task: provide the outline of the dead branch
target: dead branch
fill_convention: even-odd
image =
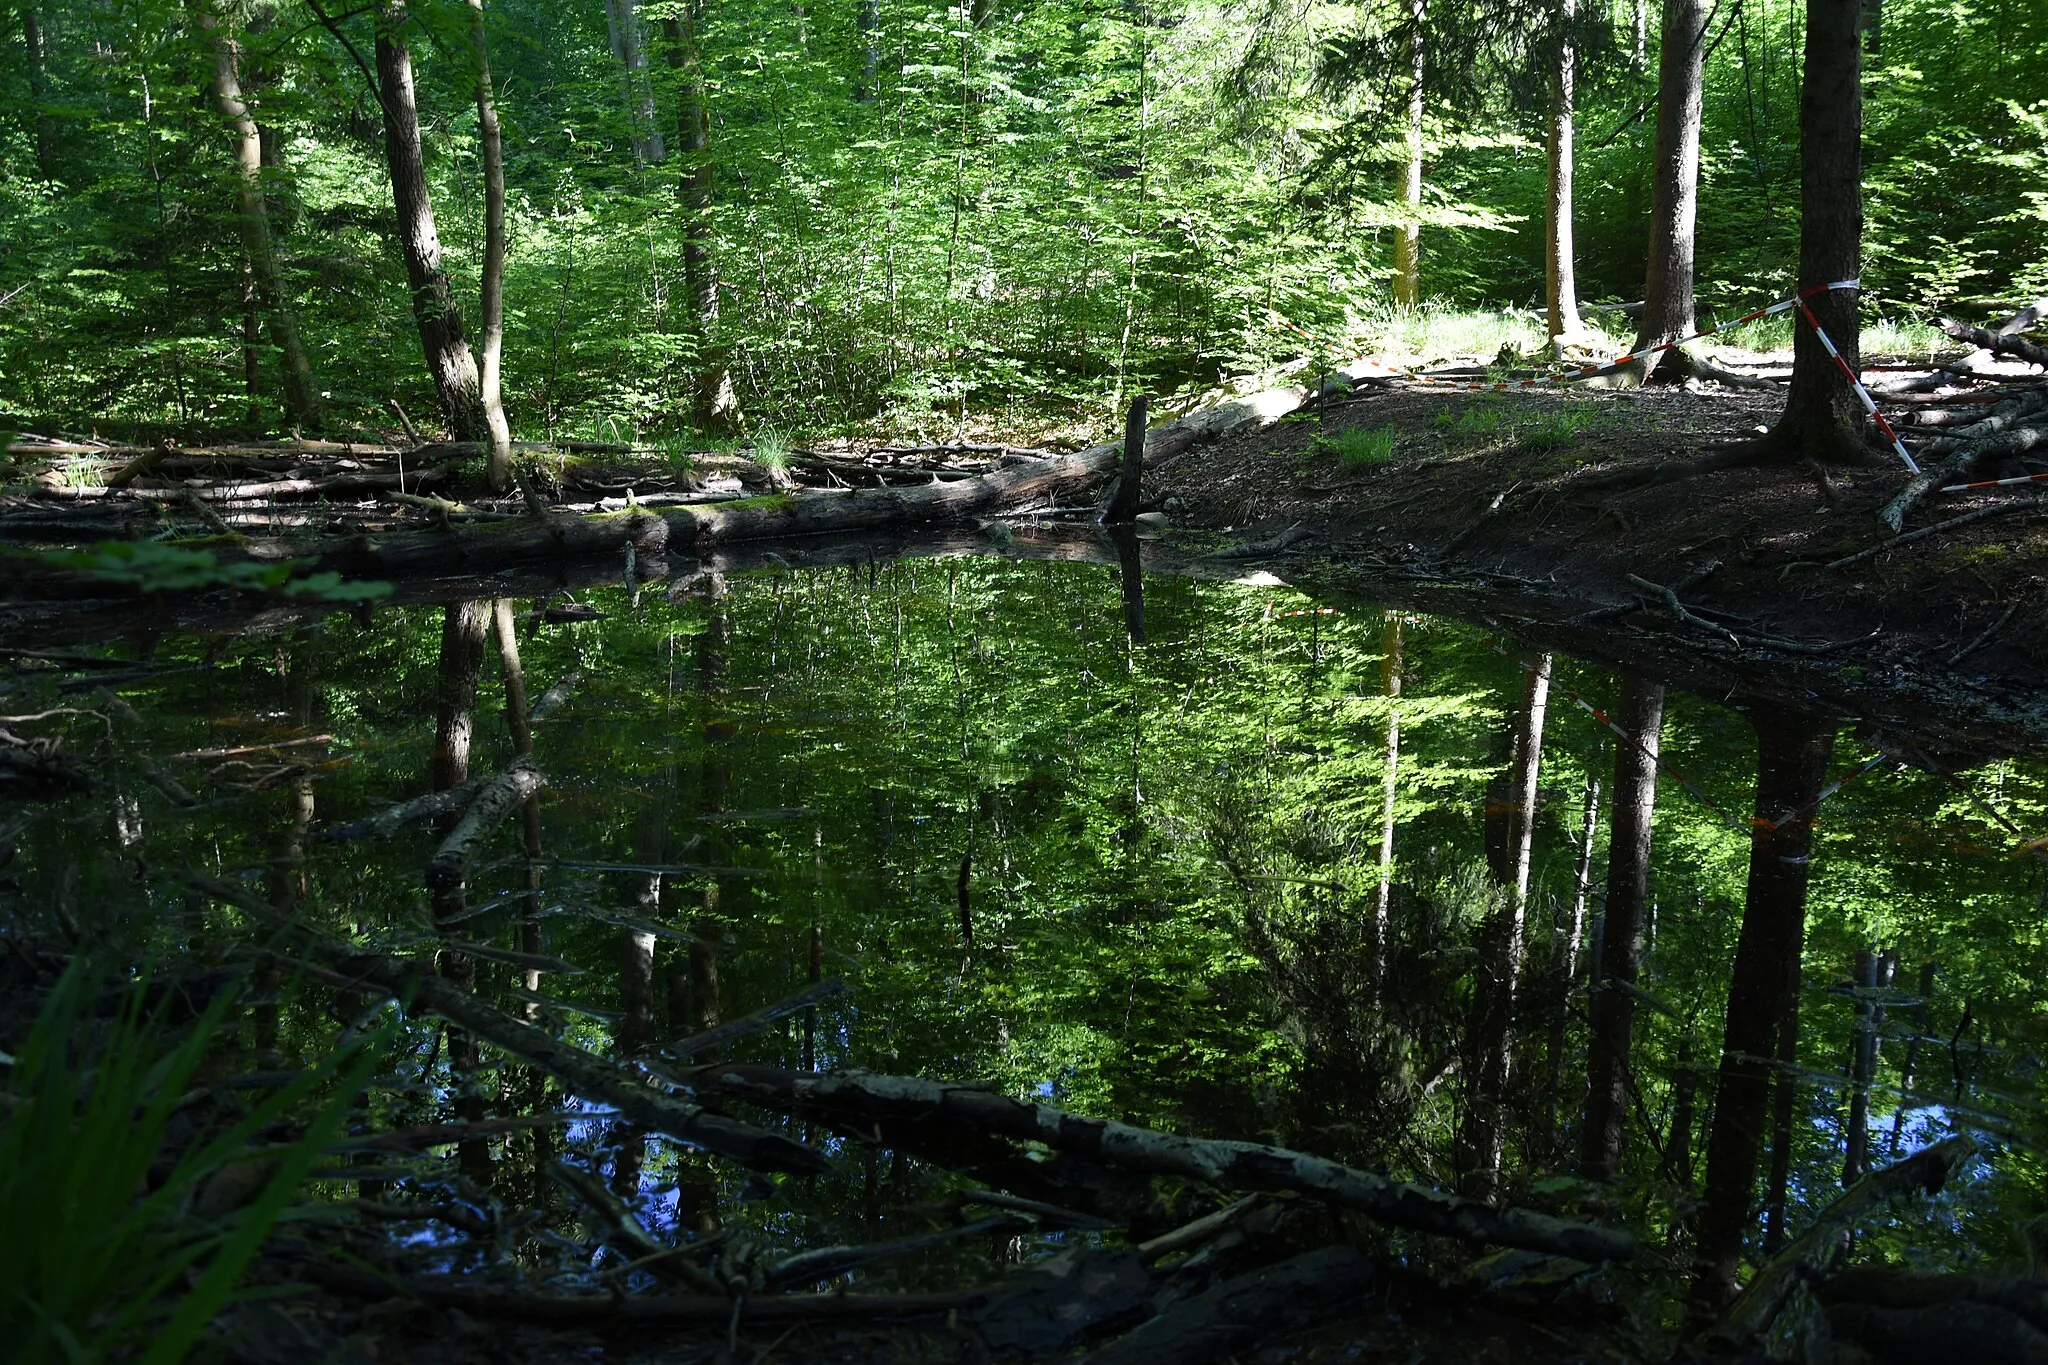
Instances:
[[[202,893],[247,912],[295,938],[321,964],[309,973],[347,990],[377,989],[413,1009],[432,1013],[557,1078],[570,1092],[613,1105],[625,1120],[756,1169],[819,1174],[830,1168],[821,1153],[780,1135],[718,1115],[650,1088],[642,1077],[612,1061],[567,1044],[475,998],[422,965],[363,950],[324,935],[256,897],[200,873],[186,873],[185,881]]]
[[[1756,1274],[1707,1337],[1708,1341],[1738,1353],[1767,1331],[1796,1289],[1820,1277],[1841,1252],[1845,1234],[1893,1198],[1915,1193],[1936,1194],[1978,1150],[1970,1138],[1958,1135],[1943,1140],[1857,1182],[1818,1216],[1813,1224]]]
[[[956,1240],[1002,1231],[1013,1231],[1030,1225],[1012,1213],[987,1217],[958,1227],[876,1243],[822,1248],[795,1254],[765,1269],[764,1284],[770,1290],[812,1284],[864,1266],[927,1250]]]
[[[468,805],[488,778],[477,777],[445,790],[426,794],[398,804],[374,815],[322,831],[314,837],[324,841],[341,841],[365,838],[390,838],[401,828],[458,812]]]
[[[545,777],[527,758],[521,758],[480,788],[453,829],[446,836],[429,863],[425,875],[426,885],[434,891],[449,891],[462,886],[478,843],[527,799],[545,786]]]
[[[732,1042],[756,1032],[771,1022],[844,993],[846,988],[842,978],[832,977],[814,983],[762,1009],[686,1038],[664,1050],[667,1054],[678,1057],[688,1057],[726,1046]]]
[[[1940,329],[1952,338],[1990,351],[1996,355],[2008,356],[2048,370],[2048,349],[2030,341],[2004,328],[1994,331],[1974,326],[1953,318],[1943,317],[1937,322]]]
[[[765,1066],[731,1065],[699,1068],[682,1074],[689,1084],[791,1112],[833,1111],[871,1118],[946,1117],[1013,1140],[1033,1141],[1115,1167],[1157,1175],[1175,1175],[1230,1189],[1292,1192],[1325,1199],[1392,1225],[1462,1240],[1551,1252],[1589,1261],[1625,1259],[1635,1253],[1635,1238],[1622,1231],[1562,1220],[1525,1210],[1501,1208],[1391,1179],[1283,1148],[1245,1142],[1189,1138],[1076,1115],[969,1086],[901,1076],[799,1073]]]
[[[2035,498],[2028,496],[1995,506],[1980,509],[1917,530],[1896,535],[1868,549],[1828,562],[1824,567],[1831,570],[1852,566],[1899,547],[1963,525],[2035,508],[2039,504]]]

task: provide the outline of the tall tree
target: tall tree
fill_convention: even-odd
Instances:
[[[656,118],[652,85],[648,76],[644,25],[634,0],[605,0],[608,35],[613,56],[620,64],[623,87],[632,129],[632,144],[636,160],[644,164],[660,163],[667,158],[666,142]]]
[[[702,429],[727,430],[738,424],[738,409],[725,350],[717,336],[719,309],[713,219],[715,169],[699,33],[705,0],[684,0],[676,16],[662,20],[668,60],[679,76],[678,113],[679,154],[683,162],[678,189],[682,213],[685,302],[690,330],[698,351],[690,404],[691,420]]]
[[[486,478],[493,491],[504,492],[512,483],[511,435],[502,397],[504,334],[504,280],[507,256],[506,193],[501,134],[490,62],[483,0],[468,0],[470,46],[485,184],[484,247],[480,286],[480,347],[479,396],[488,433],[489,449]]]
[[[1855,280],[1859,274],[1863,225],[1861,153],[1862,123],[1861,50],[1859,43],[1860,0],[1807,0],[1801,105],[1801,217],[1799,286],[1812,292],[1795,321],[1793,374],[1782,415],[1761,443],[1765,451],[1783,458],[1861,464],[1876,458],[1864,435],[1865,412],[1850,379],[1813,330],[1814,321],[1824,329],[1850,372],[1860,370],[1858,295],[1853,289],[1826,289],[1830,284]]]
[[[1404,218],[1396,231],[1394,261],[1393,295],[1396,303],[1414,308],[1421,301],[1420,278],[1419,226],[1422,200],[1425,102],[1427,0],[1409,0],[1409,79],[1404,130],[1405,146],[1401,190]]]
[[[1796,990],[1803,943],[1813,817],[1831,755],[1836,727],[1832,719],[1791,711],[1764,708],[1752,716],[1758,739],[1758,768],[1745,908],[1730,983],[1712,1124],[1709,1132],[1694,1291],[1697,1303],[1709,1311],[1730,1300],[1737,1291],[1743,1241],[1752,1221],[1756,1180],[1769,1096],[1774,1046],[1786,1012],[1785,995]]]
[[[1660,77],[1652,175],[1652,211],[1643,306],[1634,350],[1639,354],[1648,347],[1689,335],[1695,328],[1694,267],[1704,68],[1704,41],[1708,16],[1704,0],[1664,0],[1660,45]],[[1651,362],[1639,358],[1624,373],[1625,378],[1641,383],[1651,373]]]
[[[315,430],[322,424],[321,401],[296,317],[288,304],[276,252],[263,183],[263,138],[240,85],[240,46],[228,26],[227,15],[213,0],[203,0],[205,7],[197,8],[198,25],[213,38],[213,61],[207,90],[217,113],[229,125],[236,169],[237,225],[252,293],[282,365],[285,409],[293,424]]]
[[[57,180],[57,153],[54,121],[49,108],[48,60],[43,29],[37,7],[26,2],[21,8],[21,23],[29,86],[28,118],[38,173],[45,180]]]
[[[480,376],[443,263],[442,250],[427,183],[413,69],[405,31],[411,17],[406,0],[390,0],[379,9],[375,49],[385,146],[401,250],[405,260],[414,316],[428,370],[433,380],[449,433],[454,440],[490,441],[491,429],[482,393]]]
[[[1546,206],[1546,295],[1548,335],[1555,349],[1585,329],[1577,307],[1574,261],[1574,137],[1576,53],[1572,27],[1576,13],[1575,0],[1553,0],[1552,15],[1557,50],[1553,67],[1547,143],[1548,191]]]
[[[1664,686],[1631,673],[1624,675],[1618,708],[1620,725],[1626,736],[1616,747],[1605,913],[1598,987],[1592,997],[1588,1060],[1588,1094],[1581,1138],[1580,1171],[1587,1179],[1607,1179],[1615,1173],[1621,1154],[1627,1108],[1627,1085],[1643,918],[1646,905]]]

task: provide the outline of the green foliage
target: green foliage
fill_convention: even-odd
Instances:
[[[1519,438],[1525,447],[1538,451],[1555,451],[1569,446],[1586,430],[1596,425],[1599,419],[1599,412],[1592,405],[1579,405],[1561,409],[1552,409],[1541,412],[1532,423],[1522,428]]]
[[[1398,441],[1399,433],[1397,428],[1390,426],[1379,428],[1349,427],[1332,434],[1319,435],[1314,442],[1316,447],[1336,454],[1341,467],[1350,470],[1379,466],[1391,459]]]
[[[181,1038],[145,1007],[150,977],[128,983],[93,969],[79,957],[57,983],[9,1070],[0,1140],[0,1221],[10,1232],[0,1243],[0,1325],[12,1361],[34,1365],[136,1358],[146,1365],[173,1365],[184,1358],[218,1310],[235,1296],[239,1277],[341,1127],[348,1099],[366,1077],[376,1054],[362,1047],[344,1048],[313,1066],[245,1114],[177,1150],[166,1149],[166,1129],[222,1035],[237,993],[225,990]],[[331,1086],[337,1087],[296,1140],[264,1148],[273,1170],[251,1203],[209,1221],[189,1211],[201,1185],[235,1162],[248,1161],[253,1140]],[[102,990],[119,982],[121,1005],[104,1027],[90,1013]]]
[[[102,582],[144,590],[168,592],[225,589],[275,593],[284,597],[344,603],[379,600],[392,594],[392,586],[385,582],[348,580],[331,571],[293,577],[292,565],[221,560],[209,550],[151,541],[107,541],[84,550],[27,552],[36,560],[50,566],[77,571]]]

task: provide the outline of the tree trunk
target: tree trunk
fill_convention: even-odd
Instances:
[[[856,18],[856,28],[861,40],[862,60],[861,74],[854,87],[854,98],[857,103],[873,103],[879,99],[878,77],[879,65],[879,0],[860,0]]]
[[[36,164],[41,178],[46,181],[57,181],[57,153],[54,121],[48,109],[48,86],[47,57],[42,29],[37,9],[33,4],[24,4],[20,13],[29,83],[30,107],[28,111]]]
[[[1647,892],[1664,687],[1631,673],[1624,675],[1618,711],[1620,724],[1629,737],[1617,744],[1600,985],[1592,997],[1588,1063],[1588,1093],[1580,1153],[1580,1173],[1591,1181],[1612,1178],[1621,1159],[1628,1102],[1627,1085],[1636,999],[1631,989],[1637,978]]]
[[[1797,1130],[1794,1123],[1800,1085],[1796,1070],[1800,1023],[1799,972],[1797,962],[1790,965],[1791,980],[1786,993],[1784,1012],[1778,1026],[1775,1059],[1779,1063],[1772,1081],[1772,1148],[1764,1210],[1764,1252],[1767,1256],[1776,1254],[1789,1240],[1788,1220],[1790,1176]]]
[[[1703,89],[1703,51],[1707,15],[1704,0],[1664,0],[1660,42],[1660,85],[1653,169],[1652,217],[1648,249],[1644,302],[1635,351],[1690,334],[1695,328],[1693,283]],[[1645,358],[1631,365],[1623,376],[1639,383],[1648,378],[1653,364]]]
[[[1770,1060],[1789,994],[1795,993],[1802,949],[1813,809],[1825,780],[1836,728],[1832,719],[1773,709],[1753,714],[1760,748],[1746,905],[1730,985],[1713,1119],[1707,1142],[1705,1187],[1694,1292],[1702,1308],[1719,1309],[1737,1293],[1744,1239],[1749,1227],[1772,1068]]]
[[[452,439],[486,441],[492,437],[481,394],[480,379],[448,281],[427,185],[411,59],[402,29],[409,19],[405,0],[391,0],[380,9],[376,46],[376,62],[385,130],[385,150],[402,253],[405,259],[413,311],[425,359]]]
[[[492,491],[503,493],[512,486],[511,436],[502,398],[502,367],[504,328],[503,287],[507,252],[506,229],[506,197],[501,135],[489,57],[483,0],[469,0],[469,36],[475,73],[475,91],[485,183],[485,236],[480,293],[480,356],[479,395],[488,432],[487,482]]]
[[[1373,946],[1376,976],[1385,969],[1390,929],[1391,874],[1395,848],[1399,758],[1399,700],[1401,691],[1404,641],[1404,623],[1400,612],[1387,612],[1383,629],[1382,678],[1388,709],[1385,744],[1386,760],[1384,771]]]
[[[725,351],[716,338],[719,310],[712,216],[715,182],[709,118],[697,31],[704,0],[685,0],[680,17],[663,20],[669,63],[679,74],[678,123],[680,153],[683,163],[679,186],[682,213],[685,302],[691,333],[698,346],[698,362],[690,401],[692,421],[705,430],[731,430],[737,423],[738,413]]]
[[[208,90],[215,108],[231,129],[236,167],[237,224],[254,297],[282,363],[286,412],[294,426],[318,430],[322,421],[320,401],[309,358],[296,319],[286,304],[262,183],[262,137],[241,90],[239,73],[240,49],[221,14],[202,10],[198,15],[201,28],[214,34],[214,63]]]
[[[1548,196],[1546,210],[1546,289],[1548,333],[1554,347],[1585,330],[1577,308],[1574,269],[1573,217],[1575,78],[1575,51],[1570,28],[1575,12],[1575,0],[1556,0],[1554,11],[1558,50],[1553,80],[1548,142]]]
[[[1857,999],[1848,1060],[1851,1092],[1845,1124],[1845,1151],[1842,1182],[1846,1189],[1869,1172],[1869,1091],[1874,1080],[1885,1013],[1882,1004],[1868,997]],[[1865,950],[1857,954],[1857,985],[1869,991],[1890,987],[1896,967],[1896,951],[1881,953]]]
[[[1568,981],[1576,981],[1580,957],[1585,940],[1586,921],[1585,916],[1590,890],[1590,871],[1596,842],[1599,810],[1600,786],[1598,777],[1589,775],[1585,794],[1579,855],[1574,874],[1574,892],[1566,957],[1566,973]]]
[[[1859,0],[1808,0],[1801,106],[1801,233],[1799,286],[1803,289],[1858,277],[1862,226],[1860,143],[1862,126]],[[1826,350],[1805,313],[1824,328],[1850,372],[1860,372],[1860,329],[1856,291],[1826,290],[1812,296],[1795,316],[1794,368],[1783,414],[1764,441],[1764,448],[1785,459],[1867,464],[1876,457],[1863,436],[1864,410],[1851,381]]]
[[[611,49],[621,68],[623,90],[632,128],[632,142],[635,159],[642,164],[658,164],[667,158],[667,146],[656,117],[652,86],[646,71],[647,61],[644,28],[634,0],[606,0],[605,8]]]
[[[1419,220],[1422,198],[1424,96],[1426,49],[1423,27],[1426,17],[1426,0],[1409,0],[1410,36],[1410,81],[1405,129],[1406,156],[1402,186],[1402,203],[1407,216],[1397,230],[1395,245],[1393,294],[1395,303],[1413,308],[1420,303],[1419,266]]]
[[[445,608],[436,680],[436,732],[430,767],[430,785],[435,792],[453,788],[468,779],[474,726],[474,709],[490,611],[489,603],[483,599],[451,604]]]
[[[1544,725],[1553,656],[1543,653],[1524,675],[1524,694],[1512,747],[1504,810],[1487,812],[1502,827],[1489,860],[1491,875],[1506,893],[1500,906],[1481,929],[1480,957],[1473,984],[1465,1113],[1461,1133],[1461,1160],[1466,1192],[1474,1198],[1490,1199],[1498,1185],[1503,1156],[1507,1088],[1512,1070],[1512,1037],[1523,955],[1524,923]]]

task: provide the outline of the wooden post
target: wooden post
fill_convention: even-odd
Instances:
[[[1123,452],[1119,478],[1106,507],[1103,519],[1108,524],[1129,523],[1135,519],[1140,501],[1143,459],[1147,422],[1148,399],[1144,394],[1138,394],[1132,401],[1127,417]]]

